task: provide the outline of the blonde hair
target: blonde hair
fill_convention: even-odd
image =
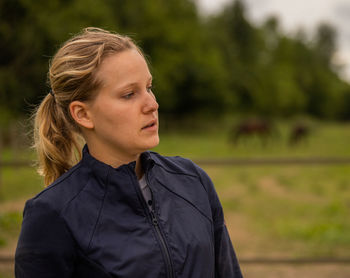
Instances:
[[[51,90],[45,97],[34,113],[34,146],[37,152],[38,158],[38,171],[40,175],[44,176],[44,182],[46,186],[51,183],[68,170],[81,159],[81,150],[83,142],[80,129],[71,116],[69,110],[69,104],[74,100],[85,101],[93,100],[100,85],[99,81],[96,77],[96,72],[103,59],[110,55],[130,49],[136,49],[142,54],[140,50],[130,38],[101,29],[89,27],[85,29],[79,34],[73,37],[65,43],[57,52],[51,61],[48,77]]]

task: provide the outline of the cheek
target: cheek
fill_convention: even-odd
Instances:
[[[113,113],[109,115],[105,119],[105,124],[109,126],[110,131],[115,133],[122,137],[137,133],[138,129],[138,125],[136,117],[134,117],[130,110],[128,114],[128,112],[122,113]]]
[[[110,133],[115,135],[116,133],[120,137],[129,136],[138,132],[138,126],[139,128],[137,109],[133,106],[117,105],[113,103],[104,102],[103,105],[96,106],[93,112],[94,114],[94,120],[97,131],[98,130]]]
[[[116,113],[116,110],[111,107],[105,106],[94,110],[93,116],[94,124],[94,125],[97,131],[99,130],[102,131],[104,130],[109,132],[115,130],[119,129],[121,124],[122,124],[122,121],[120,121],[121,117],[120,117],[119,113]]]
[[[119,106],[112,103],[114,102],[105,100],[103,103],[98,103],[100,104],[96,106],[93,112],[96,118],[100,123],[105,122],[116,122],[122,117],[123,113]]]

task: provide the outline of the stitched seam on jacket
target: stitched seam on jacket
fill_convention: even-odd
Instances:
[[[190,160],[184,159],[188,161],[190,165],[193,169],[191,169],[197,173],[197,175],[193,174],[184,173],[182,172],[178,172],[172,171],[168,169],[162,165],[156,162],[154,163],[163,169],[167,172],[172,174],[183,175],[197,178],[198,180],[199,178],[200,183],[205,191],[209,203],[210,203],[208,190],[207,189],[204,184],[200,174],[194,163]],[[185,200],[193,206],[199,211],[207,218],[213,223],[213,220],[204,215],[199,209],[187,200],[180,196],[181,198]],[[160,183],[170,191],[179,196],[179,195],[171,190],[162,183]]]
[[[189,204],[199,212],[207,219],[212,223],[212,220],[206,215],[195,205],[188,200],[172,190],[160,181],[157,179],[159,183],[169,191],[171,192],[185,201]]]
[[[193,177],[198,178],[202,186],[208,195],[208,191],[204,184],[202,179],[201,176],[198,171],[194,165],[195,165],[192,161],[188,160],[193,168],[193,169],[197,174],[198,175],[192,174],[172,171],[168,169],[162,165],[156,162],[154,163],[169,173],[180,175],[190,176]],[[209,196],[208,199],[209,201]]]
[[[73,165],[74,168],[76,166],[77,167],[73,170],[65,177],[61,180],[57,181],[56,179],[57,182],[55,182],[48,187],[46,188],[35,196],[33,199],[36,199],[37,198],[44,193],[49,190],[50,190],[59,185],[72,175],[72,174],[80,168],[82,167],[81,162],[79,162],[79,166],[77,163],[74,167]]]
[[[102,210],[104,206],[105,200],[107,195],[109,180],[110,174],[110,170],[109,168],[106,177],[106,186],[103,198],[100,209],[99,210],[98,216],[96,220],[96,222],[92,233],[89,242],[87,249],[87,253],[88,253],[91,246],[92,241],[96,230],[101,216]]]
[[[59,213],[60,217],[62,214],[64,209],[76,198],[77,198],[77,197],[85,188],[89,182],[91,178],[90,176],[89,178],[85,184],[72,198],[65,203],[64,204],[61,209]]]
[[[204,184],[198,169],[195,169],[195,170],[198,174],[198,176],[202,185],[206,191],[207,193],[207,197],[210,204],[209,194]],[[221,225],[217,225],[219,226],[217,227],[214,226],[214,230],[218,229],[216,228],[221,228],[225,226],[226,226],[224,220]],[[214,225],[215,223],[214,219],[213,221],[212,219],[213,223]]]
[[[209,198],[209,194],[207,189],[206,186],[205,186],[200,174],[199,175],[198,169],[195,168],[195,170],[198,174],[197,178],[198,177],[200,181],[200,182],[207,194],[208,200],[209,201],[210,201]]]
[[[168,169],[162,165],[156,162],[155,163],[155,164],[163,169],[169,173],[180,175],[191,176],[191,177],[195,177],[199,178],[198,177],[197,175],[181,172],[179,172],[173,171]]]
[[[69,205],[72,201],[78,197],[78,196],[85,188],[89,183],[91,179],[91,175],[83,187],[78,191],[76,195],[75,195],[63,205],[60,212],[57,211],[57,213],[59,216],[64,222],[68,230],[70,231],[69,227],[64,218],[65,217],[62,217],[64,209],[69,206]],[[73,235],[72,236],[74,239]]]

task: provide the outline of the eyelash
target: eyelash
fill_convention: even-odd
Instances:
[[[134,94],[134,92],[132,91],[123,96],[124,99],[130,99]]]
[[[130,91],[130,92],[124,95],[123,97],[124,99],[128,99],[132,98],[135,93],[132,91]],[[152,93],[153,86],[152,85],[147,87],[147,91],[150,93]]]

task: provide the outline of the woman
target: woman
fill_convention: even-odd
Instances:
[[[48,187],[26,203],[22,228],[16,252],[15,272],[17,278],[26,277],[131,277],[135,278],[178,277],[242,277],[224,222],[222,209],[212,183],[204,171],[190,161],[179,157],[165,157],[147,150],[158,145],[158,104],[152,91],[152,78],[143,54],[130,38],[111,33],[97,28],[88,28],[68,41],[58,50],[52,61],[49,73],[51,92],[44,99],[38,108],[35,117],[35,140],[38,153],[41,172]],[[87,143],[80,157],[80,137]]]

